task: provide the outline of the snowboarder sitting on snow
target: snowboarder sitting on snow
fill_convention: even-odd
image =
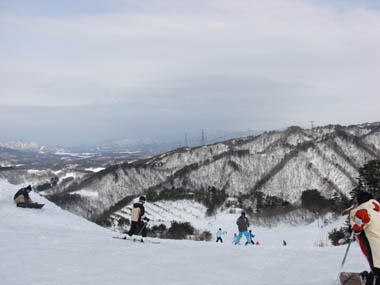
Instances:
[[[18,207],[28,204],[33,204],[33,202],[29,195],[29,194],[32,190],[32,189],[31,185],[29,185],[24,188],[21,188],[14,196],[14,201]]]
[[[251,242],[251,238],[249,232],[248,233],[249,222],[246,216],[245,217],[245,212],[242,212],[240,217],[238,218],[236,224],[237,222],[239,233],[239,234],[236,239],[236,243],[234,244],[238,244],[239,243],[242,236],[244,234],[247,240],[248,244],[252,243]]]
[[[142,235],[140,236],[145,237],[147,236],[147,232],[146,225],[143,220],[147,222],[150,220],[146,217],[145,218],[145,213],[144,204],[146,200],[142,195],[139,199],[139,202],[135,203],[133,206],[131,216],[131,227],[128,233],[129,236],[136,235]]]
[[[369,262],[371,273],[363,272],[361,275],[365,282],[364,284],[379,285],[380,283],[380,205],[378,201],[374,200],[372,194],[365,192],[359,192],[355,199],[355,206],[350,212],[350,219],[351,225],[357,240],[363,253]]]
[[[217,236],[216,242],[221,241],[219,242],[223,243],[222,235],[224,234],[221,228],[220,227],[216,234],[216,238]]]

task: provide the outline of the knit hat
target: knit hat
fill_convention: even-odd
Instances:
[[[146,200],[147,199],[143,196],[142,195],[139,199],[140,202],[145,202]]]
[[[367,192],[362,191],[357,194],[356,199],[359,204],[359,205],[364,203],[372,199],[373,199],[373,195]]]

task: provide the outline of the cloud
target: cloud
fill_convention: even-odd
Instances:
[[[224,121],[236,126],[249,125],[252,121],[263,127],[305,122],[313,118],[328,123],[356,120],[360,121],[373,119],[372,106],[380,104],[378,96],[380,72],[380,58],[377,50],[380,45],[380,11],[357,5],[335,6],[330,3],[319,4],[311,1],[278,0],[196,1],[143,1],[131,4],[130,1],[112,1],[110,5],[101,9],[87,8],[88,2],[76,9],[74,4],[60,13],[52,13],[56,9],[50,4],[46,13],[34,12],[30,14],[14,9],[6,9],[0,16],[0,36],[3,44],[0,50],[0,106],[88,107],[100,105],[123,106],[125,112],[152,119],[149,123],[155,124],[159,120],[168,123],[175,118],[178,124],[190,124],[194,117],[215,123]],[[337,112],[342,106],[356,110],[355,114]]]

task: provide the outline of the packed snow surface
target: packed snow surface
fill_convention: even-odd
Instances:
[[[317,243],[326,243],[327,232],[343,223],[343,219],[321,229],[316,223],[305,226],[284,226],[273,228],[251,228],[256,235],[255,240],[260,242],[260,246],[244,246],[244,236],[240,245],[232,245],[232,234],[237,231],[235,223],[238,214],[221,214],[208,221],[209,230],[214,234],[220,226],[227,233],[223,236],[224,244],[216,243],[214,238],[211,242],[203,242],[176,240],[159,240],[160,244],[134,242],[111,238],[120,234],[110,231],[61,209],[32,191],[31,196],[33,200],[46,205],[41,210],[17,208],[12,201],[14,193],[21,187],[12,185],[0,180],[0,284],[36,284],[40,285],[63,284],[99,285],[114,284],[229,284],[334,284],[347,246],[335,247],[331,246],[317,247]],[[368,265],[355,242],[350,249],[344,270],[358,272],[368,269]],[[287,246],[281,245],[284,238],[287,242]]]

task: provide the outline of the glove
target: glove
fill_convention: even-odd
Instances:
[[[144,220],[147,222],[151,221],[150,220],[149,218],[145,217],[144,216]]]

